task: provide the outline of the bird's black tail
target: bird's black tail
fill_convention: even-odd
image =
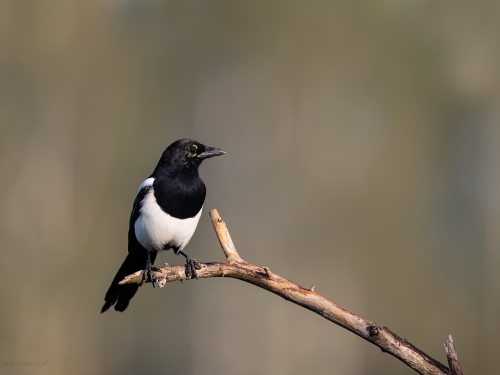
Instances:
[[[101,313],[107,311],[111,306],[115,305],[114,310],[122,312],[128,307],[130,299],[134,296],[140,286],[136,284],[118,285],[119,282],[124,279],[124,277],[138,271],[146,268],[148,252],[145,248],[136,248],[128,254],[113,280],[111,285],[106,294],[105,299],[105,303],[102,308]],[[151,252],[150,256],[150,260],[153,265],[156,257],[156,252]]]

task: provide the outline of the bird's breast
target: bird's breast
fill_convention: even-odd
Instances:
[[[182,219],[176,218],[170,215],[161,209],[156,200],[153,189],[151,189],[143,199],[138,219],[134,222],[134,228],[137,239],[141,245],[150,251],[158,251],[163,249],[174,248],[181,250],[185,247],[193,235],[201,215],[202,207],[194,217]]]

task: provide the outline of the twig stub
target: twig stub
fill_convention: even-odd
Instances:
[[[269,268],[267,267],[263,267],[264,270],[268,279],[272,278],[271,277],[271,272]]]

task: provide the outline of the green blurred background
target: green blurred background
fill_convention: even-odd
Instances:
[[[387,326],[441,362],[446,362],[443,342],[452,332],[465,374],[497,374],[500,303],[500,43],[500,3],[496,1],[321,1],[1,0],[0,5],[0,245],[0,360],[49,361],[43,368],[0,366],[1,374],[133,374],[159,372],[169,374],[413,374],[405,365],[354,335],[312,313],[253,286],[232,279],[212,279],[168,284],[164,289],[143,286],[125,313],[99,313],[107,287],[125,256],[129,213],[139,184],[151,173],[164,148],[177,138],[190,137],[228,151],[226,156],[205,162],[200,171],[208,189],[204,215],[186,252],[204,262],[224,258],[207,214],[212,207],[219,210],[241,255],[248,261],[265,267],[305,287],[315,284],[317,292],[376,323]],[[160,255],[158,263],[184,263],[170,252]]]

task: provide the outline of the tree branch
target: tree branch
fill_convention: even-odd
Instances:
[[[239,255],[232,241],[225,223],[215,209],[210,211],[210,216],[217,236],[226,257],[226,261],[209,263],[202,263],[202,268],[197,271],[198,278],[221,277],[230,277],[245,281],[267,290],[316,313],[328,320],[350,331],[377,346],[384,352],[391,354],[419,373],[425,375],[462,375],[451,336],[445,344],[447,355],[451,370],[391,331],[388,327],[381,327],[370,321],[347,310],[316,293],[313,285],[310,289],[306,289],[280,276],[273,273],[266,267],[259,267],[243,260]],[[156,279],[154,284],[162,288],[167,282],[187,280],[184,265],[172,266],[166,265],[159,270],[151,272]],[[142,283],[144,271],[138,271],[122,279],[121,284]]]

